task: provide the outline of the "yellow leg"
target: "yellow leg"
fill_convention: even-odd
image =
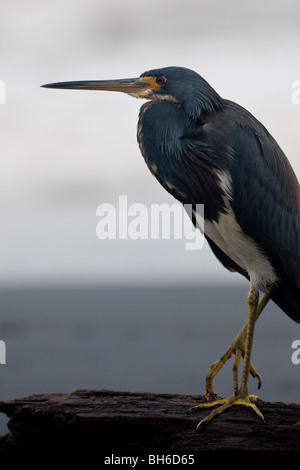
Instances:
[[[213,388],[213,379],[216,374],[233,353],[237,354],[234,366],[234,395],[231,397],[201,404],[191,408],[190,412],[192,412],[217,405],[221,405],[199,423],[197,429],[203,424],[209,422],[213,417],[234,405],[240,405],[249,406],[264,420],[263,416],[253,402],[258,398],[248,394],[248,382],[250,373],[260,380],[259,376],[251,364],[251,355],[254,332],[255,323],[257,319],[270,297],[271,291],[267,292],[259,305],[258,302],[258,292],[251,287],[247,300],[248,306],[248,321],[237,337],[236,337],[228,351],[222,357],[222,358],[211,366],[208,376],[207,385],[207,395],[215,396]],[[240,388],[238,389],[237,371],[241,356],[244,358],[243,370]]]
[[[244,358],[245,350],[244,346],[247,332],[248,322],[247,322],[222,357],[211,365],[206,378],[206,399],[216,399],[217,396],[214,390],[213,383],[214,378],[221,369],[234,353],[235,357],[236,355],[233,367],[233,391],[235,395],[238,390],[238,369],[241,357]],[[267,303],[270,298],[271,294],[271,289],[264,296],[257,307],[256,316],[256,320],[257,320]],[[261,385],[261,377],[250,363],[250,372],[252,376],[258,380],[258,389]]]

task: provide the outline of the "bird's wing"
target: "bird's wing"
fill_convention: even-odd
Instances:
[[[229,203],[242,230],[254,240],[261,251],[269,257],[277,273],[287,277],[300,289],[300,191],[297,179],[286,157],[276,142],[260,122],[255,119],[248,111],[233,102],[223,100],[226,105],[225,111],[211,116],[196,129],[195,133],[184,138],[183,149],[183,172],[188,172],[190,185],[187,193],[192,202],[204,203],[205,218],[217,219],[219,213],[224,209],[222,205],[224,197],[228,197]],[[224,191],[217,175],[224,174],[228,179],[228,192]],[[189,161],[188,166],[184,164],[186,157]]]
[[[243,108],[237,107],[241,116],[241,120],[236,120],[234,129],[232,146],[233,156],[229,168],[232,184],[232,198],[230,202],[237,221],[245,233],[254,239],[261,250],[269,256],[277,271],[282,273],[295,283],[300,291],[300,191],[297,179],[286,157],[276,142],[264,127]]]

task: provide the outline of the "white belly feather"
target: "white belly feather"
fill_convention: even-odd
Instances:
[[[224,198],[226,213],[221,213],[217,222],[204,220],[199,214],[196,214],[197,222],[204,233],[228,256],[238,265],[249,274],[251,284],[255,288],[264,290],[266,286],[276,283],[277,276],[271,264],[267,258],[261,251],[251,237],[245,234],[237,222],[235,215],[230,204],[231,195],[229,179],[226,174],[219,175],[223,188],[228,196]],[[204,208],[204,216],[205,214],[205,206]]]

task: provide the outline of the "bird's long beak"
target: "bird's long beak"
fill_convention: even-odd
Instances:
[[[115,91],[127,93],[131,95],[139,97],[143,97],[147,95],[147,91],[152,89],[153,85],[146,80],[147,77],[142,77],[138,78],[128,79],[106,80],[86,81],[77,81],[63,82],[53,83],[42,85],[42,87],[48,88],[69,89],[92,90],[96,90]]]

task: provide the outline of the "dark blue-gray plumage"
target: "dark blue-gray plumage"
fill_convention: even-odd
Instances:
[[[217,172],[225,172],[228,176],[231,187],[231,196],[229,201],[237,221],[244,233],[252,238],[263,255],[270,261],[277,275],[277,287],[271,297],[294,321],[300,321],[300,202],[299,183],[288,161],[276,142],[261,123],[242,107],[228,100],[223,99],[197,74],[186,69],[170,67],[165,69],[146,72],[143,76],[166,76],[167,80],[162,96],[169,95],[174,96],[178,105],[174,106],[172,101],[148,102],[141,107],[138,138],[145,161],[161,184],[182,203],[189,204],[203,203],[205,207],[205,220],[212,220],[217,222],[221,211],[226,210],[224,203],[225,192],[216,176]],[[209,240],[211,247],[215,254],[226,267],[249,277],[248,273],[216,248],[213,240]],[[157,168],[156,173],[152,171],[153,166]]]
[[[201,421],[200,425],[232,405],[241,404],[252,407],[257,414],[263,418],[248,392],[248,379],[250,373],[260,381],[260,377],[250,362],[255,322],[270,298],[296,322],[300,322],[300,193],[298,181],[286,157],[276,142],[261,123],[246,110],[237,104],[223,98],[196,72],[182,67],[167,67],[143,73],[139,78],[122,80],[77,82],[67,82],[45,85],[51,88],[68,88],[119,91],[148,100],[140,109],[137,136],[142,155],[151,172],[165,189],[183,204],[204,204],[204,220],[195,212],[192,220],[203,229],[209,245],[216,256],[227,269],[238,272],[250,280],[250,292],[248,298],[248,321],[222,358],[211,366],[207,377],[206,396],[215,400],[204,405],[198,405],[193,410],[218,404],[222,405]],[[234,366],[234,394],[230,399],[216,400],[212,379],[232,354],[236,355]],[[238,389],[237,369],[242,356],[244,363],[241,383]],[[259,303],[259,291],[265,294]]]

